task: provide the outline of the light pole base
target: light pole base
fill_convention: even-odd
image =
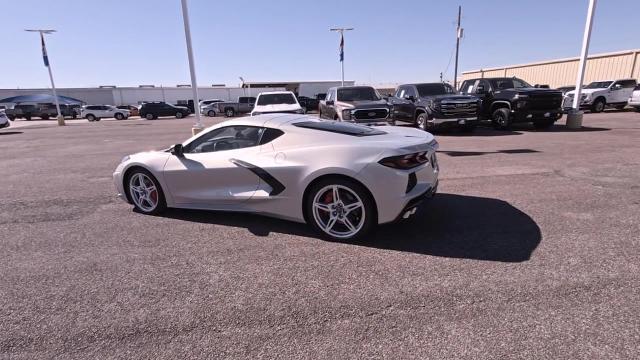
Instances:
[[[58,126],[64,126],[66,125],[65,121],[64,116],[60,115],[62,116],[58,116],[57,119]]]
[[[578,129],[582,128],[583,112],[578,110],[572,109],[574,110],[570,110],[568,114],[567,113],[566,126],[570,129]]]
[[[205,127],[195,125],[195,126],[192,127],[192,136],[194,136],[201,132],[204,128]]]

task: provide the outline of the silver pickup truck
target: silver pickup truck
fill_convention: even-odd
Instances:
[[[238,102],[219,102],[214,105],[218,108],[217,113],[221,113],[225,115],[225,117],[233,117],[239,114],[243,114],[251,112],[254,106],[257,97],[247,97],[243,96],[238,98]]]

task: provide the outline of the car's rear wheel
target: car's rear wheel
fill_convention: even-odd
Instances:
[[[591,107],[591,112],[595,113],[599,113],[603,111],[605,111],[604,110],[606,103],[604,99],[603,98],[599,98],[595,100]]]
[[[225,116],[228,117],[234,117],[235,115],[235,110],[232,108],[229,108],[225,109]]]
[[[86,117],[86,119],[90,122],[92,122],[96,120],[96,117],[92,114],[88,114]]]
[[[500,108],[495,110],[492,114],[492,121],[495,128],[503,130],[508,130],[511,126],[511,117],[510,112],[508,108]]]
[[[147,113],[145,116],[146,119],[148,120],[152,120],[154,119],[154,115],[150,113]]]
[[[313,184],[308,193],[305,206],[308,222],[324,236],[332,240],[344,241],[360,239],[370,231],[377,222],[374,203],[369,194],[363,187],[356,182],[340,178],[327,178]]]
[[[116,120],[122,120],[124,119],[124,115],[121,113],[116,113],[114,116]]]
[[[136,209],[141,212],[147,214],[155,214],[161,212],[166,208],[166,204],[163,192],[159,184],[153,175],[147,170],[139,168],[132,171],[127,177],[126,182],[126,186],[129,198],[133,203]]]
[[[179,119],[182,118],[184,117],[182,116],[184,116],[182,112],[177,112],[175,116],[175,117]]]
[[[215,117],[216,115],[215,111],[214,110],[210,110],[207,112],[207,116],[211,117]]]

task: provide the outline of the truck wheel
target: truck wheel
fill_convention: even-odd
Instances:
[[[492,120],[493,124],[496,129],[505,130],[509,129],[511,126],[511,117],[510,112],[508,108],[500,108],[495,110],[492,114]]]
[[[417,116],[416,121],[416,126],[420,129],[426,131],[428,126],[428,115],[425,113],[421,113]]]
[[[42,120],[47,120],[49,119],[49,115],[47,114],[43,114],[40,116]]]
[[[232,108],[228,108],[226,109],[225,110],[225,117],[234,117],[235,115],[235,110]]]
[[[604,99],[600,97],[595,100],[591,107],[591,112],[595,113],[599,113],[603,111],[605,107],[606,103],[605,99]]]
[[[150,113],[147,113],[145,116],[146,119],[148,120],[152,120],[154,119],[154,115]]]

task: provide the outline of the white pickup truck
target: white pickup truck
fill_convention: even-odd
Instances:
[[[628,105],[634,107],[637,112],[640,112],[640,85],[637,85],[634,90],[628,101]]]
[[[627,104],[628,100],[631,96],[637,84],[636,79],[624,79],[620,80],[612,80],[592,82],[583,88],[580,101],[580,109],[588,109],[592,112],[597,113],[601,112],[607,107],[614,107],[617,109],[623,109]],[[575,90],[565,93],[563,101],[563,109],[571,108],[575,94]]]

